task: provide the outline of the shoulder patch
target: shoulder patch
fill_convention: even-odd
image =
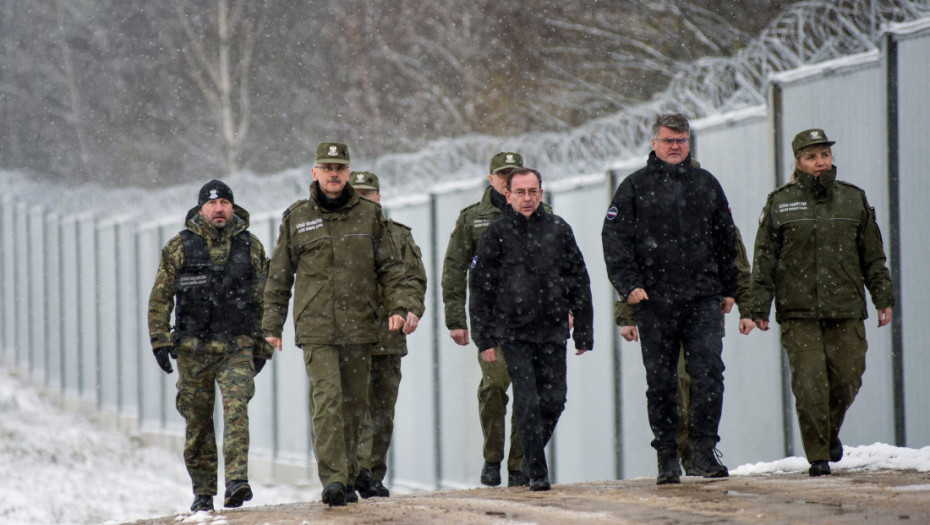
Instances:
[[[611,221],[615,219],[617,217],[618,213],[618,208],[615,206],[611,206],[607,211],[606,215],[606,219]]]
[[[475,255],[472,260],[470,264],[470,268],[473,269],[475,268],[478,260],[478,256],[476,255]]]

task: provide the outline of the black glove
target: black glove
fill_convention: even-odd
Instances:
[[[258,358],[253,358],[254,371],[254,375],[257,376],[261,370],[262,370],[266,363],[266,359]]]
[[[161,369],[162,369],[169,374],[173,372],[173,368],[169,360],[169,356],[176,358],[177,354],[176,350],[172,347],[166,347],[160,347],[153,350],[156,360]]]

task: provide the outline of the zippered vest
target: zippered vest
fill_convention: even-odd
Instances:
[[[188,230],[180,232],[184,256],[184,263],[178,274],[176,282],[176,334],[182,336],[188,335],[206,339],[228,340],[235,336],[252,334],[255,306],[252,299],[254,275],[250,254],[250,236],[248,231],[241,232],[232,239],[228,258],[224,264],[213,264],[204,239]]]

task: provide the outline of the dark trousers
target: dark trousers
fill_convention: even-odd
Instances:
[[[532,343],[520,341],[507,341],[502,344],[513,388],[513,409],[524,454],[525,472],[532,479],[548,476],[545,448],[551,438],[566,402],[567,391],[566,376],[566,343]]]
[[[720,334],[720,301],[716,297],[684,303],[668,304],[650,301],[644,301],[636,305],[635,314],[640,337],[647,382],[647,405],[649,420],[654,436],[652,446],[658,450],[674,450],[676,446],[675,435],[679,425],[676,398],[679,354],[683,345],[687,371],[692,379],[689,408],[691,420],[692,442],[702,447],[711,446],[720,440],[717,432],[722,408],[723,384],[722,340]]]

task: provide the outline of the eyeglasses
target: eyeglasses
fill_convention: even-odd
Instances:
[[[315,168],[321,170],[329,172],[343,172],[348,170],[348,165],[342,164],[326,164],[324,165],[316,165]]]
[[[673,144],[677,144],[677,145],[681,146],[685,145],[689,143],[689,138],[679,138],[675,139],[667,138],[663,138],[661,139],[656,139],[656,141],[665,145],[669,146]]]
[[[528,190],[522,189],[515,190],[510,193],[519,199],[523,198],[527,195],[533,198],[535,198],[540,194],[541,190],[537,188],[532,188]]]

